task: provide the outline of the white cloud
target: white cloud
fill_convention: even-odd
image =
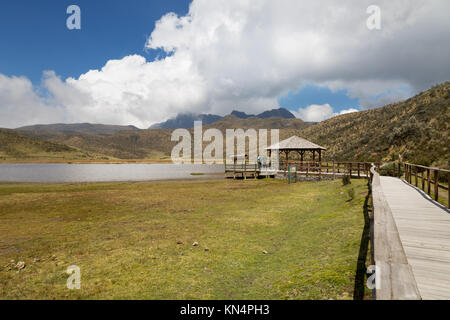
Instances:
[[[339,113],[339,115],[347,114],[352,113],[359,112],[359,110],[354,108],[349,108],[351,109],[341,110]]]
[[[369,31],[366,27],[366,9],[373,0],[310,0],[258,0],[193,0],[188,15],[179,17],[172,13],[163,16],[157,23],[146,44],[149,49],[161,48],[171,55],[163,59],[149,62],[143,56],[135,55],[108,61],[101,70],[92,70],[76,78],[61,80],[53,73],[46,73],[42,85],[54,98],[40,98],[29,84],[25,91],[17,82],[27,83],[26,79],[5,78],[15,84],[0,83],[0,91],[8,92],[5,105],[3,93],[0,99],[0,126],[11,126],[40,121],[53,122],[55,118],[67,122],[84,121],[135,125],[145,127],[185,111],[225,114],[236,108],[252,113],[276,107],[278,99],[290,91],[296,91],[306,84],[327,86],[334,90],[347,89],[350,96],[361,99],[361,109],[374,107],[408,97],[419,91],[450,78],[450,40],[450,20],[447,16],[450,6],[449,0],[380,0],[376,3],[381,7],[382,31]],[[36,118],[15,114],[16,110],[29,108],[36,111]],[[313,110],[319,114],[326,112],[323,106]]]
[[[340,115],[356,112],[359,112],[359,110],[352,108],[343,110],[339,112],[334,112],[334,111],[330,104],[318,105],[313,104],[304,108],[300,108],[296,111],[293,112],[296,117],[309,122],[320,122],[335,116]]]
[[[19,125],[54,122],[60,121],[64,116],[64,109],[53,105],[36,93],[31,82],[26,77],[10,77],[0,74],[0,126],[7,127],[13,127]]]
[[[299,118],[305,121],[312,122],[319,122],[329,118],[333,116],[334,112],[333,113],[333,109],[329,104],[325,104],[323,105],[311,105],[305,108],[299,108],[297,112],[294,112],[294,113],[298,119]]]

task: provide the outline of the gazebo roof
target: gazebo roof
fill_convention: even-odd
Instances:
[[[327,149],[323,147],[313,143],[305,139],[301,138],[297,136],[293,136],[289,138],[271,146],[265,149],[268,150],[325,150]]]

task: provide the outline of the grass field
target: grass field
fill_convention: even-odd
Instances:
[[[276,180],[240,181],[222,181],[91,184],[33,185],[0,184],[0,298],[5,299],[286,299],[349,299],[353,297],[360,244],[365,224],[364,207],[368,191],[366,180],[352,180],[352,184],[344,187],[340,181],[305,182],[289,185],[285,182]],[[81,268],[81,290],[68,290],[66,268],[74,264]],[[19,261],[25,262],[25,268],[18,270],[14,265]],[[350,199],[350,189],[354,189],[354,200]]]

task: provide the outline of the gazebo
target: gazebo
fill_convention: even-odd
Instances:
[[[326,151],[326,148],[320,146],[300,137],[296,136],[293,136],[289,138],[271,146],[267,148],[270,157],[271,152],[279,152],[280,155],[284,153],[286,157],[286,162],[290,161],[289,160],[289,154],[292,152],[297,152],[300,156],[300,161],[303,162],[305,153],[308,152],[312,152],[312,158],[314,163],[316,160],[316,151],[318,155],[318,162],[321,162],[322,156],[322,151]]]

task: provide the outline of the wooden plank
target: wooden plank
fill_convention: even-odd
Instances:
[[[424,299],[450,299],[450,213],[435,204],[431,199],[427,199],[418,190],[396,178],[388,177],[381,177],[380,182],[383,192],[391,210],[408,262],[411,267],[420,295]]]
[[[439,190],[438,187],[439,189],[438,182],[439,172],[438,170],[434,170],[434,188],[435,198],[434,196],[435,201],[438,201]]]
[[[381,188],[381,180],[379,175],[373,166],[370,173],[373,175],[372,184],[372,193],[374,212],[374,258],[379,274],[377,279],[381,282],[377,284],[376,295],[376,300],[398,300],[421,299],[412,270],[408,263],[391,210]]]

